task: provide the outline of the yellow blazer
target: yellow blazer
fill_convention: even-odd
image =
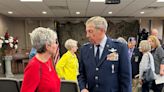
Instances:
[[[78,60],[75,53],[73,56],[72,53],[69,51],[67,51],[61,58],[56,65],[56,70],[58,74],[58,75],[60,78],[64,78],[66,80],[70,80],[77,81],[77,75],[79,74],[78,71],[79,65],[78,64]]]

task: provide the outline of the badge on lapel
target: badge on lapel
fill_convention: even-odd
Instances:
[[[107,60],[114,61],[118,61],[118,58],[119,56],[117,52],[116,53],[117,49],[112,48],[108,50],[111,52],[113,52],[107,55]]]

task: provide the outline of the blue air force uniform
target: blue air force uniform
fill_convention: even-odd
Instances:
[[[85,88],[89,90],[89,92],[132,92],[131,87],[132,83],[131,82],[131,64],[128,58],[128,49],[126,45],[113,40],[109,38],[107,38],[102,54],[98,63],[96,63],[94,53],[94,45],[90,43],[88,43],[82,46],[80,50],[79,69],[78,81],[80,89],[81,90]],[[114,60],[111,59],[113,58],[109,57],[107,57],[113,53],[117,55],[115,56],[119,56]]]

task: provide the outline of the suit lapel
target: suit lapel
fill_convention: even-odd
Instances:
[[[103,51],[102,55],[100,59],[100,62],[96,65],[99,66],[105,61],[105,60],[107,56],[110,52],[109,51],[110,48],[112,48],[111,40],[108,38]]]

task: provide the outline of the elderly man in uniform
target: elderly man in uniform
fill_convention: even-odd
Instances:
[[[131,69],[131,64],[128,58],[128,50],[127,45],[121,43],[117,41],[111,39],[106,36],[107,26],[108,26],[107,22],[104,18],[99,16],[95,16],[87,20],[86,25],[86,37],[89,39],[90,43],[87,43],[82,46],[80,52],[79,66],[79,70],[78,81],[81,92],[130,92],[132,91],[132,87],[131,80],[132,82]]]

